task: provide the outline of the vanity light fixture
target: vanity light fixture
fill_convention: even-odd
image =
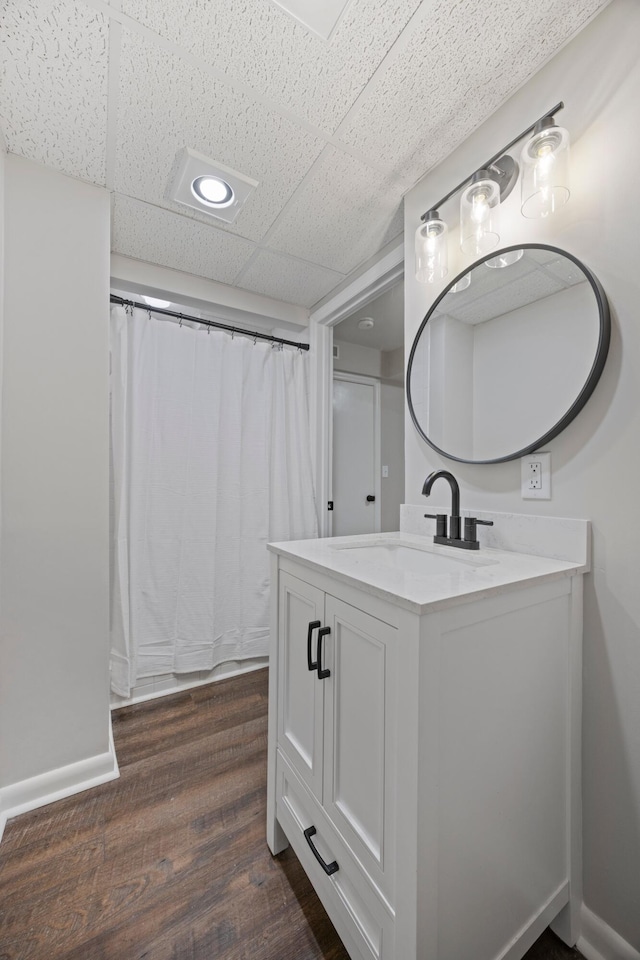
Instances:
[[[446,223],[441,219],[438,211],[434,209],[427,212],[422,219],[422,221],[415,234],[416,278],[422,282],[433,282],[444,278],[448,271],[448,258],[447,239],[448,229]]]
[[[478,257],[487,253],[498,245],[500,239],[499,224],[500,189],[497,180],[493,178],[490,169],[483,169],[474,173],[470,185],[462,192],[460,204],[460,214],[461,248],[464,253]]]
[[[460,192],[460,247],[465,254],[476,257],[484,256],[500,243],[499,205],[507,198],[517,182],[521,167],[507,151],[528,136],[521,155],[522,174],[521,189],[522,202],[521,211],[525,217],[546,217],[569,199],[568,175],[569,133],[555,123],[554,115],[565,106],[560,102],[505,146],[477,170],[466,178],[423,215],[415,236],[415,265],[416,279],[424,284],[440,281],[447,274],[447,226],[437,210]],[[522,251],[515,251],[508,264],[503,256],[487,262],[488,266],[499,268],[517,261]]]
[[[568,201],[570,195],[569,182],[569,135],[567,130],[557,125],[553,117],[548,116],[537,122],[532,136],[524,146],[521,156],[522,173],[521,196],[522,201],[521,212],[527,218],[546,217]]]

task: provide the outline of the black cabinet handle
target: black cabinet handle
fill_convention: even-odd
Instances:
[[[309,622],[308,626],[307,645],[307,658],[309,671],[317,670],[317,662],[312,662],[312,651],[311,653],[312,636],[313,630],[321,626],[321,622],[318,620]]]
[[[316,859],[322,867],[325,873],[330,876],[339,870],[339,864],[335,860],[330,863],[326,863],[317,850],[311,839],[317,832],[316,828],[313,825],[304,830],[304,836]]]
[[[375,496],[373,495],[367,495],[366,497],[366,501],[369,502],[375,502]]]
[[[317,653],[316,662],[318,679],[324,679],[330,676],[330,669],[322,669],[321,662],[322,664],[322,643],[323,637],[331,633],[331,627],[323,627],[318,631],[317,644]]]

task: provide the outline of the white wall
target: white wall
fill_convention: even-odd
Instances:
[[[640,142],[638,107],[640,100],[640,6],[633,0],[614,0],[608,8],[522,88],[447,161],[406,197],[406,246],[405,332],[408,351],[421,320],[443,286],[432,288],[416,283],[413,273],[413,235],[422,212],[496,150],[561,98],[568,106],[557,118],[572,132],[572,201],[549,221],[527,221],[519,216],[518,188],[502,207],[504,245],[535,240],[554,244],[580,257],[600,280],[608,296],[613,314],[612,342],[605,371],[587,406],[564,432],[547,446],[552,455],[553,500],[524,502],[520,497],[520,462],[483,466],[457,464],[440,457],[420,439],[407,417],[406,426],[406,501],[418,504],[424,476],[435,467],[451,467],[461,483],[463,508],[591,518],[593,525],[593,572],[585,582],[584,687],[584,899],[587,906],[638,951],[640,946],[640,612],[638,527],[640,460],[640,350],[637,171]],[[451,276],[468,265],[455,246],[455,229],[450,248]]]
[[[598,307],[591,286],[585,281],[477,325],[465,322],[438,310],[422,331],[412,364],[411,397],[416,418],[433,444],[457,457],[482,461],[500,458],[525,447],[547,433],[558,421],[558,411],[567,411],[579,395],[589,375],[597,349],[600,329]]]
[[[404,501],[404,484],[405,480],[404,459],[404,387],[383,383],[380,388],[381,430],[381,464],[388,466],[388,477],[381,478],[381,532],[391,532],[399,530],[399,514],[400,506]]]
[[[558,422],[557,410],[567,411],[578,396],[588,377],[597,349],[599,334],[598,308],[591,288],[586,280],[544,299],[524,306],[487,322],[472,326],[474,348],[472,361],[473,403],[473,459],[496,459],[537,440]],[[513,397],[513,403],[505,403],[505,397]]]
[[[404,382],[404,347],[402,346],[394,350],[382,351],[381,356],[381,375],[383,379],[394,381],[403,386]]]
[[[108,644],[108,379],[109,199],[108,191],[73,180],[42,166],[10,155],[6,164],[5,226],[6,234],[1,490],[2,494],[0,696],[0,788],[109,751]]]
[[[381,374],[381,351],[374,348],[338,340],[334,335],[334,343],[339,349],[339,358],[333,360],[333,370],[337,371],[372,377],[380,380]]]
[[[229,323],[266,326],[275,332],[279,326],[285,331],[281,335],[286,338],[296,339],[300,330],[308,328],[309,320],[308,309],[215,281],[187,273],[183,271],[111,253],[111,284],[113,291],[129,297],[132,292],[146,294],[179,303],[184,307],[207,312],[214,310],[217,317]]]
[[[5,232],[5,189],[6,167],[6,147],[3,132],[0,127],[0,466],[2,458],[1,431],[2,423],[2,345],[4,325],[4,278],[5,246],[4,240]],[[1,466],[0,469],[0,531],[2,522],[1,509],[2,504],[1,497]],[[1,536],[0,538],[0,555],[1,553]]]

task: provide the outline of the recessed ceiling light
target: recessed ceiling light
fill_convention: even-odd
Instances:
[[[146,304],[152,307],[162,309],[166,308],[170,306],[171,302],[165,300],[147,296],[142,295],[142,298]]]
[[[235,197],[234,192],[230,185],[225,181],[218,177],[206,176],[199,176],[192,181],[191,188],[192,192],[197,199],[206,204],[217,207],[227,207],[233,202]]]
[[[234,222],[253,190],[258,186],[258,182],[234,170],[195,151],[185,147],[177,155],[172,178],[165,195],[169,199],[229,223]]]
[[[364,330],[373,328],[375,323],[374,319],[370,317],[366,317],[361,319],[358,323],[358,327]]]

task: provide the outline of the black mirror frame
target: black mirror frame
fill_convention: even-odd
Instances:
[[[463,463],[476,464],[487,464],[500,463],[520,458],[538,449],[561,433],[582,409],[593,392],[603,370],[609,349],[611,332],[610,310],[606,295],[599,281],[587,267],[576,257],[562,249],[547,244],[523,243],[495,250],[473,263],[452,280],[433,303],[415,335],[408,361],[406,377],[406,393],[409,410],[414,426],[422,438],[437,452],[448,459]],[[412,366],[419,338],[435,310],[454,285],[476,267],[501,254],[513,251],[527,249],[543,249],[560,255],[574,262],[584,274],[589,282],[595,295],[599,312],[599,338],[593,365],[581,390],[572,405],[553,427],[534,442],[508,456],[485,460],[471,460],[454,456],[439,447],[429,439],[418,422],[413,406],[410,387]]]

